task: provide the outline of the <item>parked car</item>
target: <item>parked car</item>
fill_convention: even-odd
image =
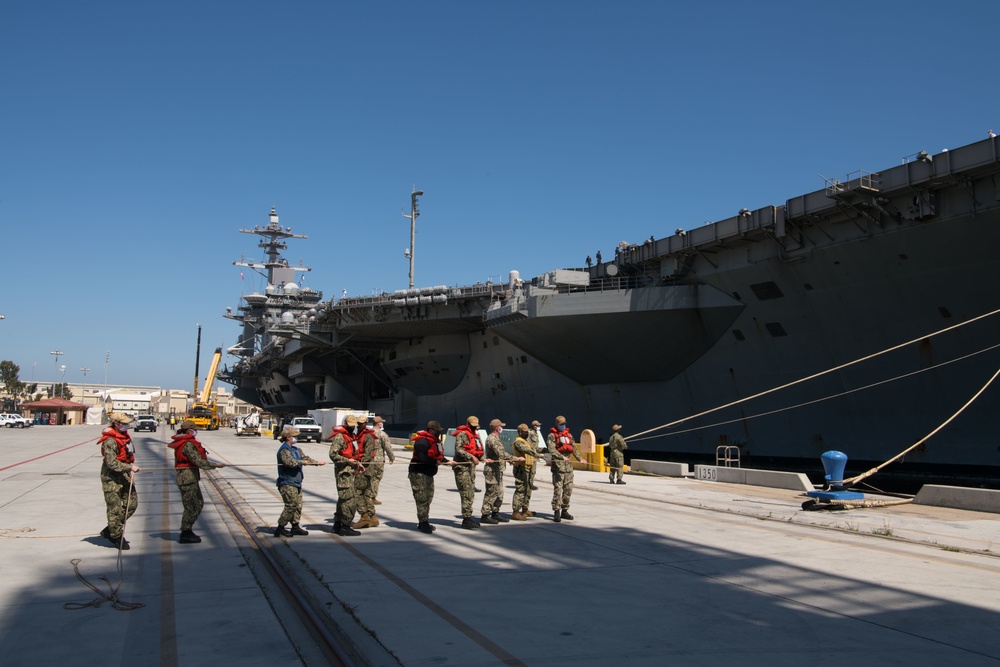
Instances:
[[[15,427],[20,428],[31,427],[32,423],[30,420],[15,414],[3,413],[5,414],[0,414],[0,424],[8,428],[13,428]]]
[[[147,430],[154,433],[158,427],[158,423],[154,415],[140,415],[136,418],[133,430],[138,431]]]

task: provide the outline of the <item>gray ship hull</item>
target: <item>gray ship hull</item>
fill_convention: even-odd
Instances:
[[[440,300],[398,295],[328,304],[309,326],[279,330],[284,344],[229,374],[238,396],[274,411],[353,405],[382,413],[399,428],[422,427],[429,418],[456,425],[472,414],[513,424],[537,419],[547,425],[561,413],[577,431],[588,427],[604,438],[616,422],[632,435],[675,422],[674,426],[630,439],[630,448],[710,461],[720,444],[738,445],[744,459],[817,459],[822,452],[838,448],[855,461],[882,462],[925,436],[963,406],[1000,367],[999,315],[931,335],[1000,308],[996,285],[1000,272],[1000,166],[995,138],[844,182],[832,181],[827,189],[669,237],[621,249],[613,261],[587,269],[585,282],[542,278],[525,283],[443,292]],[[905,458],[905,465],[929,468],[960,467],[1000,470],[1000,451],[992,422],[1000,390],[991,386],[947,427]],[[750,401],[735,402],[908,342],[894,351]],[[729,405],[693,420],[688,417]],[[269,402],[259,398],[266,384]]]

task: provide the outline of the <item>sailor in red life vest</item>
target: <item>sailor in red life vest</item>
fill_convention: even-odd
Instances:
[[[359,432],[357,440],[362,451],[362,457],[361,462],[365,469],[362,474],[354,475],[355,485],[355,503],[360,519],[350,527],[357,529],[369,528],[378,526],[380,522],[376,514],[374,502],[375,498],[371,491],[372,480],[375,473],[375,452],[379,447],[378,439],[374,429],[368,427],[368,415],[357,415],[357,424]]]
[[[433,420],[428,422],[426,429],[416,433],[413,443],[413,453],[408,470],[408,477],[416,506],[419,530],[430,535],[435,529],[429,522],[429,510],[434,494],[434,477],[440,464],[454,465],[454,461],[449,461],[444,457],[440,437],[444,430],[439,421]]]
[[[461,501],[462,522],[461,527],[468,530],[476,530],[480,528],[479,522],[472,518],[475,490],[475,483],[476,467],[482,459],[484,454],[484,448],[478,432],[479,422],[477,416],[469,416],[465,425],[459,426],[452,435],[455,439],[455,449],[453,470]],[[487,464],[493,460],[485,460]]]
[[[552,503],[553,515],[553,521],[559,522],[563,519],[572,520],[574,517],[568,513],[573,487],[573,470],[572,459],[581,460],[575,449],[574,439],[567,427],[565,417],[559,416],[555,420],[556,424],[547,437],[547,450],[551,457],[551,468],[554,491]]]
[[[108,524],[99,534],[121,550],[129,550],[130,546],[123,534],[125,522],[133,515],[137,508],[137,492],[134,485],[134,473],[141,470],[135,465],[134,448],[127,431],[132,419],[124,414],[112,411],[109,416],[111,424],[103,430],[97,442],[101,447],[102,455],[102,465],[100,471],[103,494],[105,499]]]
[[[362,435],[364,431],[358,427],[357,416],[348,415],[341,426],[336,427],[331,434],[331,446],[329,455],[335,466],[336,482],[338,493],[337,509],[332,532],[342,536],[355,536],[361,534],[351,526],[356,512],[356,483],[355,476],[363,473],[365,469],[362,463],[364,453]]]
[[[184,509],[181,521],[179,543],[199,543],[202,539],[193,532],[193,527],[203,508],[204,502],[200,487],[200,469],[208,470],[225,467],[225,464],[209,462],[207,452],[197,438],[196,424],[190,420],[184,420],[168,445],[174,451],[176,483],[180,492]]]

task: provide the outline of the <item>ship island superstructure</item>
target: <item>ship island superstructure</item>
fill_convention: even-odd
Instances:
[[[1000,320],[993,316],[956,327],[1000,308],[1000,143],[992,138],[933,155],[922,152],[880,172],[861,171],[778,205],[743,210],[724,220],[633,244],[621,243],[612,257],[591,267],[558,269],[524,281],[515,270],[506,283],[432,287],[323,301],[321,293],[296,287],[293,269],[279,256],[285,238],[303,238],[276,224],[241,232],[261,234],[268,257],[268,293],[248,295],[232,318],[243,322],[243,338],[230,351],[240,359],[219,378],[234,385],[235,396],[275,413],[300,414],[312,408],[354,406],[377,412],[400,431],[421,427],[429,418],[456,425],[472,414],[513,422],[550,421],[560,413],[574,425],[606,436],[615,422],[633,434],[677,421],[678,425],[630,440],[630,450],[662,452],[693,460],[711,460],[720,444],[738,447],[743,460],[817,459],[824,450],[840,449],[857,461],[880,462],[931,431],[970,398],[1000,366]],[[932,441],[908,455],[904,464],[915,469],[942,467],[1000,472],[1000,449],[992,424],[1000,390],[990,388]],[[908,342],[913,343],[785,390],[743,399]],[[686,417],[726,405],[731,406],[685,422]]]

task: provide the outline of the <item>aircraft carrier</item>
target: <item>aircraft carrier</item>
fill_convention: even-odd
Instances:
[[[593,266],[557,269],[526,280],[513,270],[507,283],[403,290],[374,296],[323,300],[322,293],[296,286],[295,271],[281,256],[288,238],[307,238],[281,226],[274,210],[267,225],[239,231],[259,235],[266,261],[233,263],[260,269],[268,278],[266,294],[250,294],[226,316],[242,324],[242,338],[229,352],[239,358],[219,375],[240,398],[276,414],[298,414],[321,407],[367,407],[402,432],[435,419],[457,426],[470,414],[514,424],[538,419],[546,427],[562,414],[576,433],[587,427],[606,439],[612,424],[623,423],[632,452],[650,452],[677,460],[712,461],[722,445],[743,464],[817,462],[821,452],[837,448],[857,463],[881,462],[916,442],[968,406],[899,464],[902,469],[1000,477],[1000,444],[994,420],[1000,389],[987,383],[1000,366],[1000,251],[1000,139],[991,138],[937,154],[917,153],[882,171],[859,171],[776,205],[738,212],[731,218],[618,247],[613,256]],[[816,375],[784,390],[770,390]]]

